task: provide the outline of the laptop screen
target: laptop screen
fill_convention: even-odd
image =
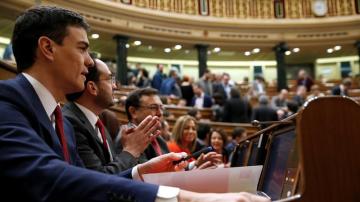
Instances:
[[[278,131],[275,133],[271,143],[268,155],[268,158],[265,166],[264,173],[263,183],[260,191],[264,192],[271,197],[272,200],[280,199],[286,173],[288,159],[289,155],[294,148],[295,138],[295,128],[292,127],[290,130],[286,130],[281,132]]]

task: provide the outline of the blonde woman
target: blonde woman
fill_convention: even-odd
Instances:
[[[172,131],[172,140],[168,143],[168,147],[171,152],[184,152],[189,155],[194,152],[196,143],[197,133],[197,122],[195,118],[189,115],[185,115],[180,117],[176,122],[174,127]],[[222,155],[218,154],[215,152],[210,152],[202,155],[196,159],[192,158],[187,161],[191,162],[188,169],[198,168],[200,169],[214,167],[222,162]]]
[[[173,129],[172,130],[172,140],[168,143],[168,147],[171,152],[184,152],[188,154],[189,155],[194,151],[197,135],[197,122],[194,117],[187,115],[183,116],[181,116],[176,122]],[[194,161],[194,159],[193,158],[188,161]]]

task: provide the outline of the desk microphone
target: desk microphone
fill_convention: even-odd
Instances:
[[[261,122],[257,120],[254,120],[250,123],[254,126],[257,127],[261,125],[272,124],[293,124],[293,121],[263,121]]]
[[[207,147],[206,147],[198,151],[193,153],[194,154],[189,155],[186,157],[179,160],[173,162],[174,165],[178,164],[183,161],[186,161],[192,158],[196,158],[194,159],[198,158],[203,152],[205,154],[209,152],[214,151],[214,148],[211,146]]]

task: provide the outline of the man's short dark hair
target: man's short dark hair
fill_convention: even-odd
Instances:
[[[33,65],[36,58],[36,50],[38,46],[38,40],[41,36],[45,36],[56,42],[57,44],[61,45],[65,36],[68,34],[67,30],[68,26],[75,26],[84,28],[85,30],[89,30],[89,25],[85,21],[83,17],[77,13],[66,9],[49,6],[36,6],[38,7],[33,7],[27,10],[17,18],[12,37],[13,52],[16,60],[18,72],[21,72]]]
[[[86,74],[86,79],[84,83],[85,88],[86,88],[87,83],[90,81],[95,81],[93,82],[99,81],[100,73],[98,70],[95,59],[94,58],[92,54],[90,54],[91,58],[93,61],[93,66],[89,67],[88,70],[88,74]],[[83,90],[79,92],[68,94],[66,95],[66,99],[69,101],[75,101],[80,98],[83,93],[84,93],[85,89],[84,90]]]
[[[158,90],[157,90],[153,88],[141,88],[133,91],[129,94],[125,102],[125,108],[127,116],[129,121],[131,121],[132,118],[130,113],[129,108],[132,106],[136,108],[139,108],[140,106],[140,100],[142,96],[149,96],[158,95]]]
[[[232,133],[232,139],[236,139],[237,137],[241,137],[241,136],[245,131],[245,129],[241,127],[238,127],[234,128],[234,129]]]
[[[199,123],[198,126],[197,130],[198,138],[202,140],[205,140],[208,135],[209,134],[211,130],[211,126],[209,124],[205,123]]]
[[[240,98],[241,97],[240,94],[239,90],[236,88],[231,88],[230,93],[231,98]]]

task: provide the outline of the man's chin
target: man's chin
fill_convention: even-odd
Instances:
[[[78,84],[75,86],[74,84],[74,87],[65,94],[69,94],[81,92],[84,90],[85,87],[83,82],[82,84]]]

